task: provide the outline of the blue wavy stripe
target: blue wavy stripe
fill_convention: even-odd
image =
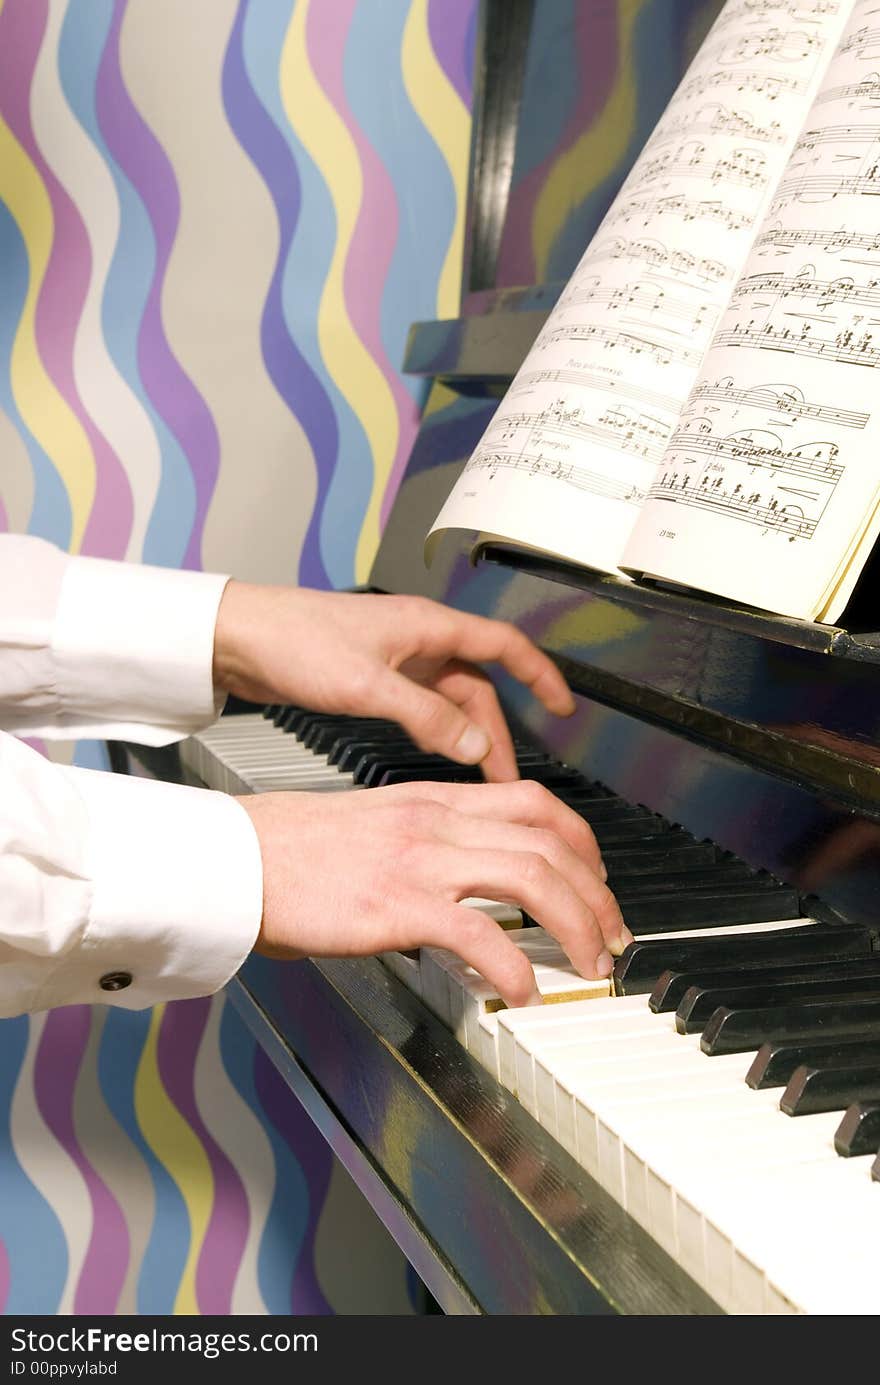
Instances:
[[[114,181],[120,206],[120,227],[118,240],[105,285],[102,307],[102,324],[106,346],[115,366],[147,413],[157,438],[161,459],[158,491],[145,536],[143,562],[180,567],[192,531],[196,501],[192,471],[181,448],[153,404],[142,382],[138,361],[138,338],[143,313],[155,270],[155,243],[150,222],[140,198],[105,143],[96,112],[95,95],[97,76],[113,17],[113,0],[70,0],[59,43],[59,76],[69,104],[106,165]]]
[[[282,296],[285,322],[290,336],[332,403],[338,431],[338,444],[322,510],[313,517],[318,527],[322,560],[331,584],[340,588],[352,584],[357,540],[369,494],[372,460],[367,437],[357,417],[324,366],[318,341],[317,322],[322,290],[330,265],[336,237],[335,213],[324,180],[290,126],[282,103],[278,74],[279,57],[290,18],[291,5],[273,0],[251,0],[245,19],[243,41],[244,60],[250,81],[262,104],[283,136],[298,170],[301,192],[300,213],[282,275]],[[347,499],[352,512],[348,519],[338,512],[335,494],[341,458],[345,460],[345,473],[351,483]],[[325,525],[328,512],[339,517],[338,527]]]
[[[612,173],[600,182],[568,217],[554,243],[548,262],[548,280],[565,279],[569,276],[664,110],[682,75],[686,57],[684,46],[696,14],[707,9],[707,0],[643,0],[643,6],[635,22],[632,34],[633,68],[636,102],[635,122],[633,132]]]
[[[314,455],[317,472],[317,495],[300,557],[299,580],[308,586],[325,587],[330,583],[320,554],[319,521],[338,452],[338,432],[332,404],[321,382],[293,341],[285,320],[282,288],[284,268],[299,216],[301,198],[298,171],[288,143],[255,92],[246,68],[243,46],[244,21],[250,6],[249,0],[240,0],[223,65],[223,91],[227,120],[245,152],[261,174],[274,203],[279,226],[279,248],[261,320],[261,346],[266,367],[274,385],[306,433]]]
[[[0,404],[18,431],[27,449],[34,473],[34,500],[28,528],[29,532],[54,542],[63,548],[69,547],[72,528],[72,513],[66,486],[50,459],[26,425],[18,409],[11,387],[11,357],[15,336],[28,289],[29,268],[26,250],[17,225],[4,204],[0,203]]]
[[[12,1146],[10,1135],[10,1115],[13,1096],[28,1041],[29,1019],[22,1017],[0,1023],[0,1181],[0,1238],[6,1245],[10,1263],[10,1291],[4,1311],[6,1315],[39,1314],[51,1315],[56,1312],[67,1276],[68,1258],[66,1239],[54,1211],[23,1171]]]
[[[189,1247],[190,1235],[187,1208],[176,1184],[158,1160],[142,1135],[135,1111],[134,1097],[136,1075],[149,1028],[151,1012],[109,1009],[98,1055],[99,1082],[108,1109],[139,1151],[149,1169],[155,1189],[155,1213],[153,1226],[140,1268],[137,1296],[138,1313],[171,1315]]]
[[[272,1122],[265,1117],[255,1084],[254,1067],[257,1051],[256,1042],[231,1004],[226,1003],[220,1024],[219,1045],[222,1062],[230,1080],[249,1107],[260,1114],[263,1126],[272,1147],[276,1172],[274,1194],[259,1247],[257,1272],[259,1288],[269,1313],[275,1315],[288,1315],[290,1311],[292,1282],[297,1261],[302,1248],[308,1221],[310,1192],[303,1171]]]
[[[556,0],[552,6],[536,6],[533,15],[523,85],[523,110],[540,111],[540,119],[524,121],[518,129],[512,189],[550,156],[561,140],[577,97],[579,84],[584,79],[578,69],[576,49],[571,45],[560,46],[558,39],[560,30],[573,31],[575,23],[574,11],[576,0]]]
[[[398,236],[383,290],[380,330],[388,360],[399,369],[402,362],[407,334],[412,321],[435,316],[437,286],[455,220],[455,192],[447,162],[411,106],[402,75],[400,52],[408,10],[406,5],[360,6],[356,10],[346,44],[344,74],[346,94],[355,119],[394,182],[399,212]],[[403,385],[420,405],[425,401],[426,381],[410,376],[402,376]],[[377,71],[383,71],[383,82],[374,80]]]

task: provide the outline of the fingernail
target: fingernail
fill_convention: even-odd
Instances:
[[[455,745],[454,757],[466,763],[475,764],[481,762],[489,754],[491,747],[491,742],[485,731],[473,725],[468,725]]]
[[[626,947],[633,941],[633,936],[625,925],[622,930],[618,938],[607,943],[608,949],[615,957],[621,956]]]
[[[605,979],[609,977],[613,971],[614,961],[610,952],[604,949],[597,958],[596,963],[596,969],[597,977],[601,979]]]
[[[528,1001],[526,1002],[527,1006],[542,1006],[544,1002],[541,993],[536,989]]]
[[[608,876],[607,868],[603,860],[600,859],[599,868],[599,873],[602,880],[606,883]]]

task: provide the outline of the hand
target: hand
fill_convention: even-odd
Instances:
[[[512,625],[459,612],[429,600],[407,596],[324,593],[304,589],[256,586],[230,581],[221,600],[215,633],[214,676],[218,688],[256,702],[294,702],[316,710],[397,720],[421,749],[441,753],[462,764],[481,764],[487,780],[510,780],[518,777],[510,734],[490,680],[474,663],[498,661],[551,711],[564,716],[574,712],[573,696],[553,662]]]
[[[451,949],[484,976],[510,1006],[538,1001],[533,970],[523,954],[492,919],[458,901],[475,895],[520,904],[560,942],[577,970],[586,977],[608,976],[613,958],[632,940],[611,892],[599,877],[600,858],[594,836],[582,819],[533,781],[502,785],[415,784],[348,794],[261,794],[239,798],[258,834],[264,870],[263,916],[256,951],[275,958],[360,956],[427,945]]]

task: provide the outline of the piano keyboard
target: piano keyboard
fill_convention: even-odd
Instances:
[[[522,773],[546,784],[592,824],[634,942],[616,962],[612,984],[581,979],[553,938],[509,906],[473,900],[493,912],[531,959],[545,1006],[510,1011],[479,975],[445,949],[423,948],[419,954],[385,954],[384,962],[456,1035],[460,1041],[719,1304],[730,1313],[874,1313],[880,1311],[880,1281],[872,1269],[880,1232],[880,966],[873,934],[853,924],[830,925],[802,917],[797,891],[637,805],[630,804],[531,746],[516,746]],[[476,772],[421,753],[395,725],[274,708],[266,715],[230,716],[182,745],[182,760],[209,786],[236,793],[289,789],[338,792],[423,778],[473,780]]]

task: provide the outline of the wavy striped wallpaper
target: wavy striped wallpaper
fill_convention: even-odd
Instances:
[[[365,577],[417,425],[422,387],[397,371],[410,321],[457,310],[477,0],[0,0],[0,524],[85,553],[232,572],[243,578],[341,586]],[[412,1311],[406,1265],[229,1005],[218,998],[140,1014],[78,1007],[0,1025],[0,1303],[7,1313]],[[82,742],[76,762],[102,766],[102,748]],[[74,748],[52,745],[52,755],[68,759]]]

